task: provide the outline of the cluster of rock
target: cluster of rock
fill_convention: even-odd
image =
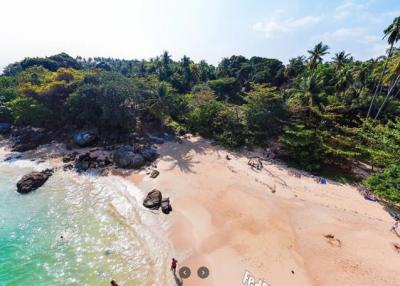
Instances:
[[[43,185],[53,173],[53,169],[46,169],[46,170],[39,172],[32,172],[26,175],[25,175],[18,181],[17,186],[17,191],[22,194],[26,194],[30,192],[35,190]]]
[[[137,169],[142,167],[148,162],[153,162],[158,156],[157,151],[150,147],[143,147],[137,146],[125,145],[120,147],[114,152],[113,159],[117,167],[124,168],[130,168]]]
[[[164,133],[161,137],[155,136],[141,137],[134,133],[131,139],[136,143],[123,145],[109,145],[103,148],[94,148],[89,150],[82,154],[75,152],[71,152],[63,156],[64,170],[70,170],[74,169],[79,172],[100,169],[100,171],[108,171],[108,167],[115,166],[119,168],[130,169],[138,169],[150,164],[158,158],[158,152],[149,144],[161,144],[165,142],[162,136],[169,140]],[[0,134],[10,133],[10,138],[14,143],[13,150],[19,152],[23,152],[37,148],[40,145],[50,143],[53,138],[59,137],[59,135],[39,128],[26,127],[20,128],[15,128],[8,124],[0,123]],[[46,170],[42,172],[33,172],[23,177],[17,184],[17,191],[21,193],[27,193],[42,186],[51,175],[54,170]],[[70,142],[67,146],[71,147],[75,146],[83,148],[95,145],[100,141],[95,131],[80,131],[74,133]],[[164,204],[163,212],[170,212],[169,198],[164,200],[160,199],[160,206]],[[152,170],[150,177],[155,178],[160,174],[157,170]],[[17,159],[20,155],[7,158],[7,160]],[[114,140],[118,141],[118,137]]]
[[[162,212],[165,214],[169,214],[172,210],[172,209],[169,198],[162,198],[162,194],[159,190],[155,189],[148,193],[143,202],[143,206],[149,209],[156,210],[157,210],[161,207]]]

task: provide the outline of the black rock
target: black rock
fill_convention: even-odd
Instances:
[[[11,124],[7,123],[0,123],[0,134],[6,134],[10,132],[11,128]]]
[[[149,139],[151,143],[158,144],[162,144],[166,141],[164,139],[156,136],[149,136]]]
[[[170,203],[170,199],[168,198],[164,198],[163,200],[162,198],[161,207],[162,211],[164,214],[168,214],[172,211],[172,207]]]
[[[144,199],[143,206],[150,209],[157,210],[160,208],[162,199],[162,195],[160,191],[155,189],[153,190],[147,194],[146,198]]]
[[[144,148],[141,152],[141,154],[146,161],[151,162],[155,160],[158,156],[157,151],[151,148]]]
[[[76,132],[73,137],[74,143],[80,147],[85,147],[93,145],[96,142],[97,138],[96,134],[94,133],[83,131],[79,131],[81,132]]]
[[[157,170],[153,170],[150,175],[151,178],[155,178],[159,175],[159,171]]]
[[[125,168],[138,168],[142,167],[145,163],[145,159],[144,158],[141,154],[135,153],[133,147],[129,145],[124,145],[117,149],[114,153],[113,158],[115,163],[118,167]]]
[[[22,194],[26,194],[30,192],[35,190],[43,185],[53,173],[53,169],[46,169],[46,170],[39,172],[32,172],[26,175],[25,175],[18,181],[17,186],[17,191]]]
[[[13,147],[13,151],[22,152],[23,152],[37,148],[40,145],[45,144],[51,141],[51,138],[45,133],[43,129],[29,127],[25,127],[25,128],[18,129],[13,135],[15,138],[15,143]]]

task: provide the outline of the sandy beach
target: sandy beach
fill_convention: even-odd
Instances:
[[[132,182],[143,191],[143,195],[155,188],[160,190],[164,197],[170,197],[173,210],[169,215],[148,211],[162,221],[161,231],[166,231],[166,243],[170,245],[170,256],[178,260],[178,267],[187,266],[192,270],[189,279],[179,280],[166,270],[166,285],[183,285],[198,286],[243,285],[242,280],[246,270],[257,280],[262,279],[270,285],[400,285],[400,254],[393,244],[400,243],[400,239],[389,230],[394,221],[380,204],[365,200],[354,187],[329,181],[327,185],[319,184],[310,176],[294,177],[289,168],[281,164],[267,164],[260,170],[251,169],[247,164],[250,156],[255,155],[249,152],[231,153],[199,137],[193,137],[180,142],[167,142],[158,146],[159,158],[156,163],[160,174],[155,180],[149,177],[149,168],[134,172],[114,170],[110,174],[118,175]],[[67,152],[62,144],[51,144],[23,154],[24,158],[45,158],[55,167],[63,165],[59,155]],[[197,269],[205,265],[211,273],[207,279],[199,279]],[[79,149],[83,153],[90,149]],[[230,160],[225,157],[228,153]]]
[[[273,164],[267,165],[261,170],[253,170],[247,165],[248,156],[230,154],[231,160],[226,159],[227,152],[203,139],[194,137],[181,143],[169,142],[159,146],[160,158],[157,165],[160,175],[155,179],[151,179],[142,172],[128,177],[146,193],[155,187],[171,198],[173,212],[165,218],[169,226],[169,234],[173,248],[171,255],[179,260],[179,267],[188,266],[192,273],[190,277],[180,282],[175,280],[171,273],[171,283],[178,285],[241,285],[245,270],[257,279],[261,278],[270,285],[400,285],[400,255],[392,245],[400,241],[390,230],[393,220],[380,204],[365,200],[354,187],[333,182],[323,185],[304,175],[300,178],[290,175],[287,167]],[[204,280],[197,277],[197,269],[202,266],[209,267],[210,276]]]

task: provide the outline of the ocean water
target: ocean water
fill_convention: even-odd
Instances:
[[[142,208],[140,203],[143,195],[135,186],[117,177],[102,177],[86,175],[79,175],[73,172],[56,171],[52,177],[39,189],[26,195],[16,193],[16,183],[20,177],[30,171],[43,169],[49,166],[28,161],[16,161],[9,163],[0,161],[0,286],[33,285],[110,285],[110,280],[114,279],[121,285],[169,285],[166,267],[168,259],[168,245],[163,241],[159,232],[155,231],[160,224],[159,217]]]

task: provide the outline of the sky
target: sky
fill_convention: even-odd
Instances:
[[[259,56],[279,59],[285,63],[292,57],[303,55],[317,43],[322,41],[331,48],[327,60],[336,52],[344,50],[361,60],[382,55],[387,47],[386,41],[382,39],[383,31],[400,13],[400,0],[369,0],[365,1],[349,0],[278,0],[107,0],[0,0],[0,70],[10,63],[21,60],[26,57],[48,56],[62,52],[66,52],[72,56],[93,57],[99,56],[130,59],[147,59],[159,55],[167,49],[176,61],[186,54],[195,61],[203,59],[212,64],[217,64],[222,58],[240,54],[247,57]]]

